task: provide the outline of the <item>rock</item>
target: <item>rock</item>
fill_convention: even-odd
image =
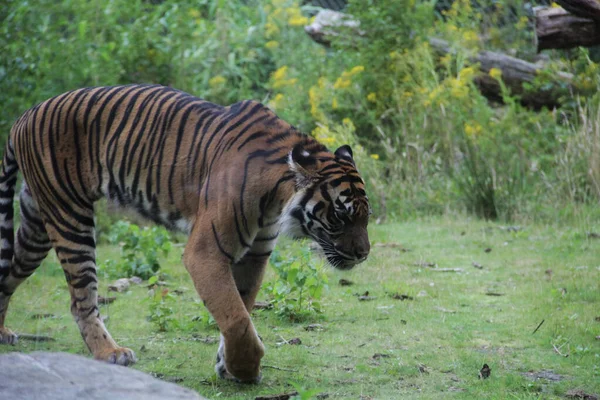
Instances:
[[[132,276],[134,277],[129,278],[129,282],[132,284],[141,284],[143,282],[142,278],[136,276]]]
[[[130,285],[129,279],[125,278],[122,278],[117,280],[107,287],[111,291],[121,292],[124,292],[128,290]]]
[[[3,371],[0,381],[0,398],[11,399],[59,400],[68,399],[109,400],[117,399],[132,400],[159,400],[163,399],[180,400],[200,400],[205,399],[190,389],[156,379],[142,372],[129,368],[97,361],[85,357],[64,353],[35,352],[28,354],[13,352],[0,355],[0,370]]]

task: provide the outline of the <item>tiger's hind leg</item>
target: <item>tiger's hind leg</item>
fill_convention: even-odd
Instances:
[[[18,336],[4,326],[5,319],[11,295],[15,292],[16,288],[35,271],[47,255],[51,247],[50,242],[36,204],[27,186],[24,183],[20,195],[20,206],[21,224],[17,232],[14,248],[14,254],[8,274],[0,279],[0,343],[7,344],[15,344]]]
[[[100,317],[98,305],[97,282],[95,251],[95,232],[93,218],[93,204],[85,206],[74,206],[68,210],[53,211],[46,224],[46,228],[61,264],[68,284],[71,297],[71,311],[87,346],[96,359],[120,365],[132,365],[136,360],[134,352],[130,349],[118,346],[109,333]],[[60,215],[60,221],[51,218]]]

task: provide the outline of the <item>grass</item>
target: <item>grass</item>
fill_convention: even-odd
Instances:
[[[172,305],[178,325],[161,334],[148,320],[149,304],[146,286],[136,286],[101,311],[108,316],[107,326],[119,344],[135,349],[140,361],[133,367],[180,383],[209,398],[238,399],[294,391],[291,383],[329,394],[330,399],[488,398],[493,399],[562,398],[571,389],[600,394],[600,328],[600,272],[600,239],[587,237],[594,224],[584,219],[574,226],[529,225],[515,230],[496,224],[460,217],[446,217],[377,226],[371,228],[371,240],[375,244],[368,262],[347,273],[328,270],[330,285],[323,299],[324,315],[301,324],[282,322],[269,310],[254,311],[254,321],[268,349],[263,362],[263,383],[257,386],[243,386],[214,379],[213,365],[218,343],[204,343],[203,338],[218,338],[218,330],[192,318],[205,312],[184,269],[180,264],[181,247],[172,252],[164,267],[170,289],[183,291]],[[70,314],[68,292],[58,262],[50,257],[36,274],[17,291],[9,311],[6,325],[19,332],[54,336],[56,342],[38,343],[22,341],[15,347],[0,346],[0,352],[45,350],[89,355]],[[527,378],[527,372],[551,371],[563,378],[557,381]],[[99,260],[119,255],[115,247],[100,247]],[[477,375],[485,362],[491,369],[491,377],[481,381]],[[307,331],[303,328],[312,321],[323,325],[323,331]],[[301,338],[302,345],[277,345],[284,339]],[[377,299],[361,302],[356,295],[367,291]],[[394,300],[391,293],[409,294],[414,300]],[[378,247],[376,243],[399,243],[410,252],[397,247]],[[340,277],[355,282],[353,286],[338,286]],[[33,319],[37,313],[52,313],[52,318]],[[107,278],[101,281],[101,294],[107,295]],[[439,272],[443,268],[461,268],[463,272]],[[437,263],[437,269],[414,264]],[[482,269],[474,268],[473,262],[483,265]],[[274,279],[272,270],[266,279]]]

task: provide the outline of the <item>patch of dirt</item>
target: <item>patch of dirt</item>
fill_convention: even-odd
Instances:
[[[413,300],[415,299],[411,296],[405,294],[395,293],[393,294],[391,294],[391,298],[394,299],[403,301],[406,300]]]
[[[412,265],[419,267],[433,268],[437,268],[437,263],[425,261],[421,261],[423,262],[416,262]]]
[[[36,314],[31,315],[31,319],[42,319],[51,318],[55,318],[57,317],[53,314],[49,313],[40,313]]]
[[[309,324],[311,325],[307,325],[304,329],[307,331],[323,331],[324,329],[323,325],[319,324]]]
[[[376,353],[371,357],[374,359],[389,358],[391,357],[391,355],[382,353]]]
[[[587,393],[582,390],[578,389],[572,389],[568,391],[567,391],[565,395],[568,398],[575,399],[594,400],[598,400],[599,396],[596,394]]]
[[[540,371],[529,371],[522,374],[524,377],[534,380],[538,380],[543,379],[547,381],[556,382],[563,381],[561,380],[567,379],[564,375],[557,374],[550,370],[542,370]]]
[[[204,337],[197,334],[192,334],[192,336],[190,340],[195,341],[201,342],[207,344],[213,344],[219,341],[218,340],[216,337],[208,336]]]

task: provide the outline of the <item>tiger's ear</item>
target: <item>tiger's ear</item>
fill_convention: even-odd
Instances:
[[[288,161],[291,170],[295,175],[297,188],[302,188],[307,187],[320,178],[320,176],[317,171],[317,161],[301,144],[297,144],[289,154]]]
[[[340,158],[348,161],[355,165],[355,163],[353,157],[353,153],[351,147],[348,145],[343,145],[337,149],[334,154],[337,158]]]

